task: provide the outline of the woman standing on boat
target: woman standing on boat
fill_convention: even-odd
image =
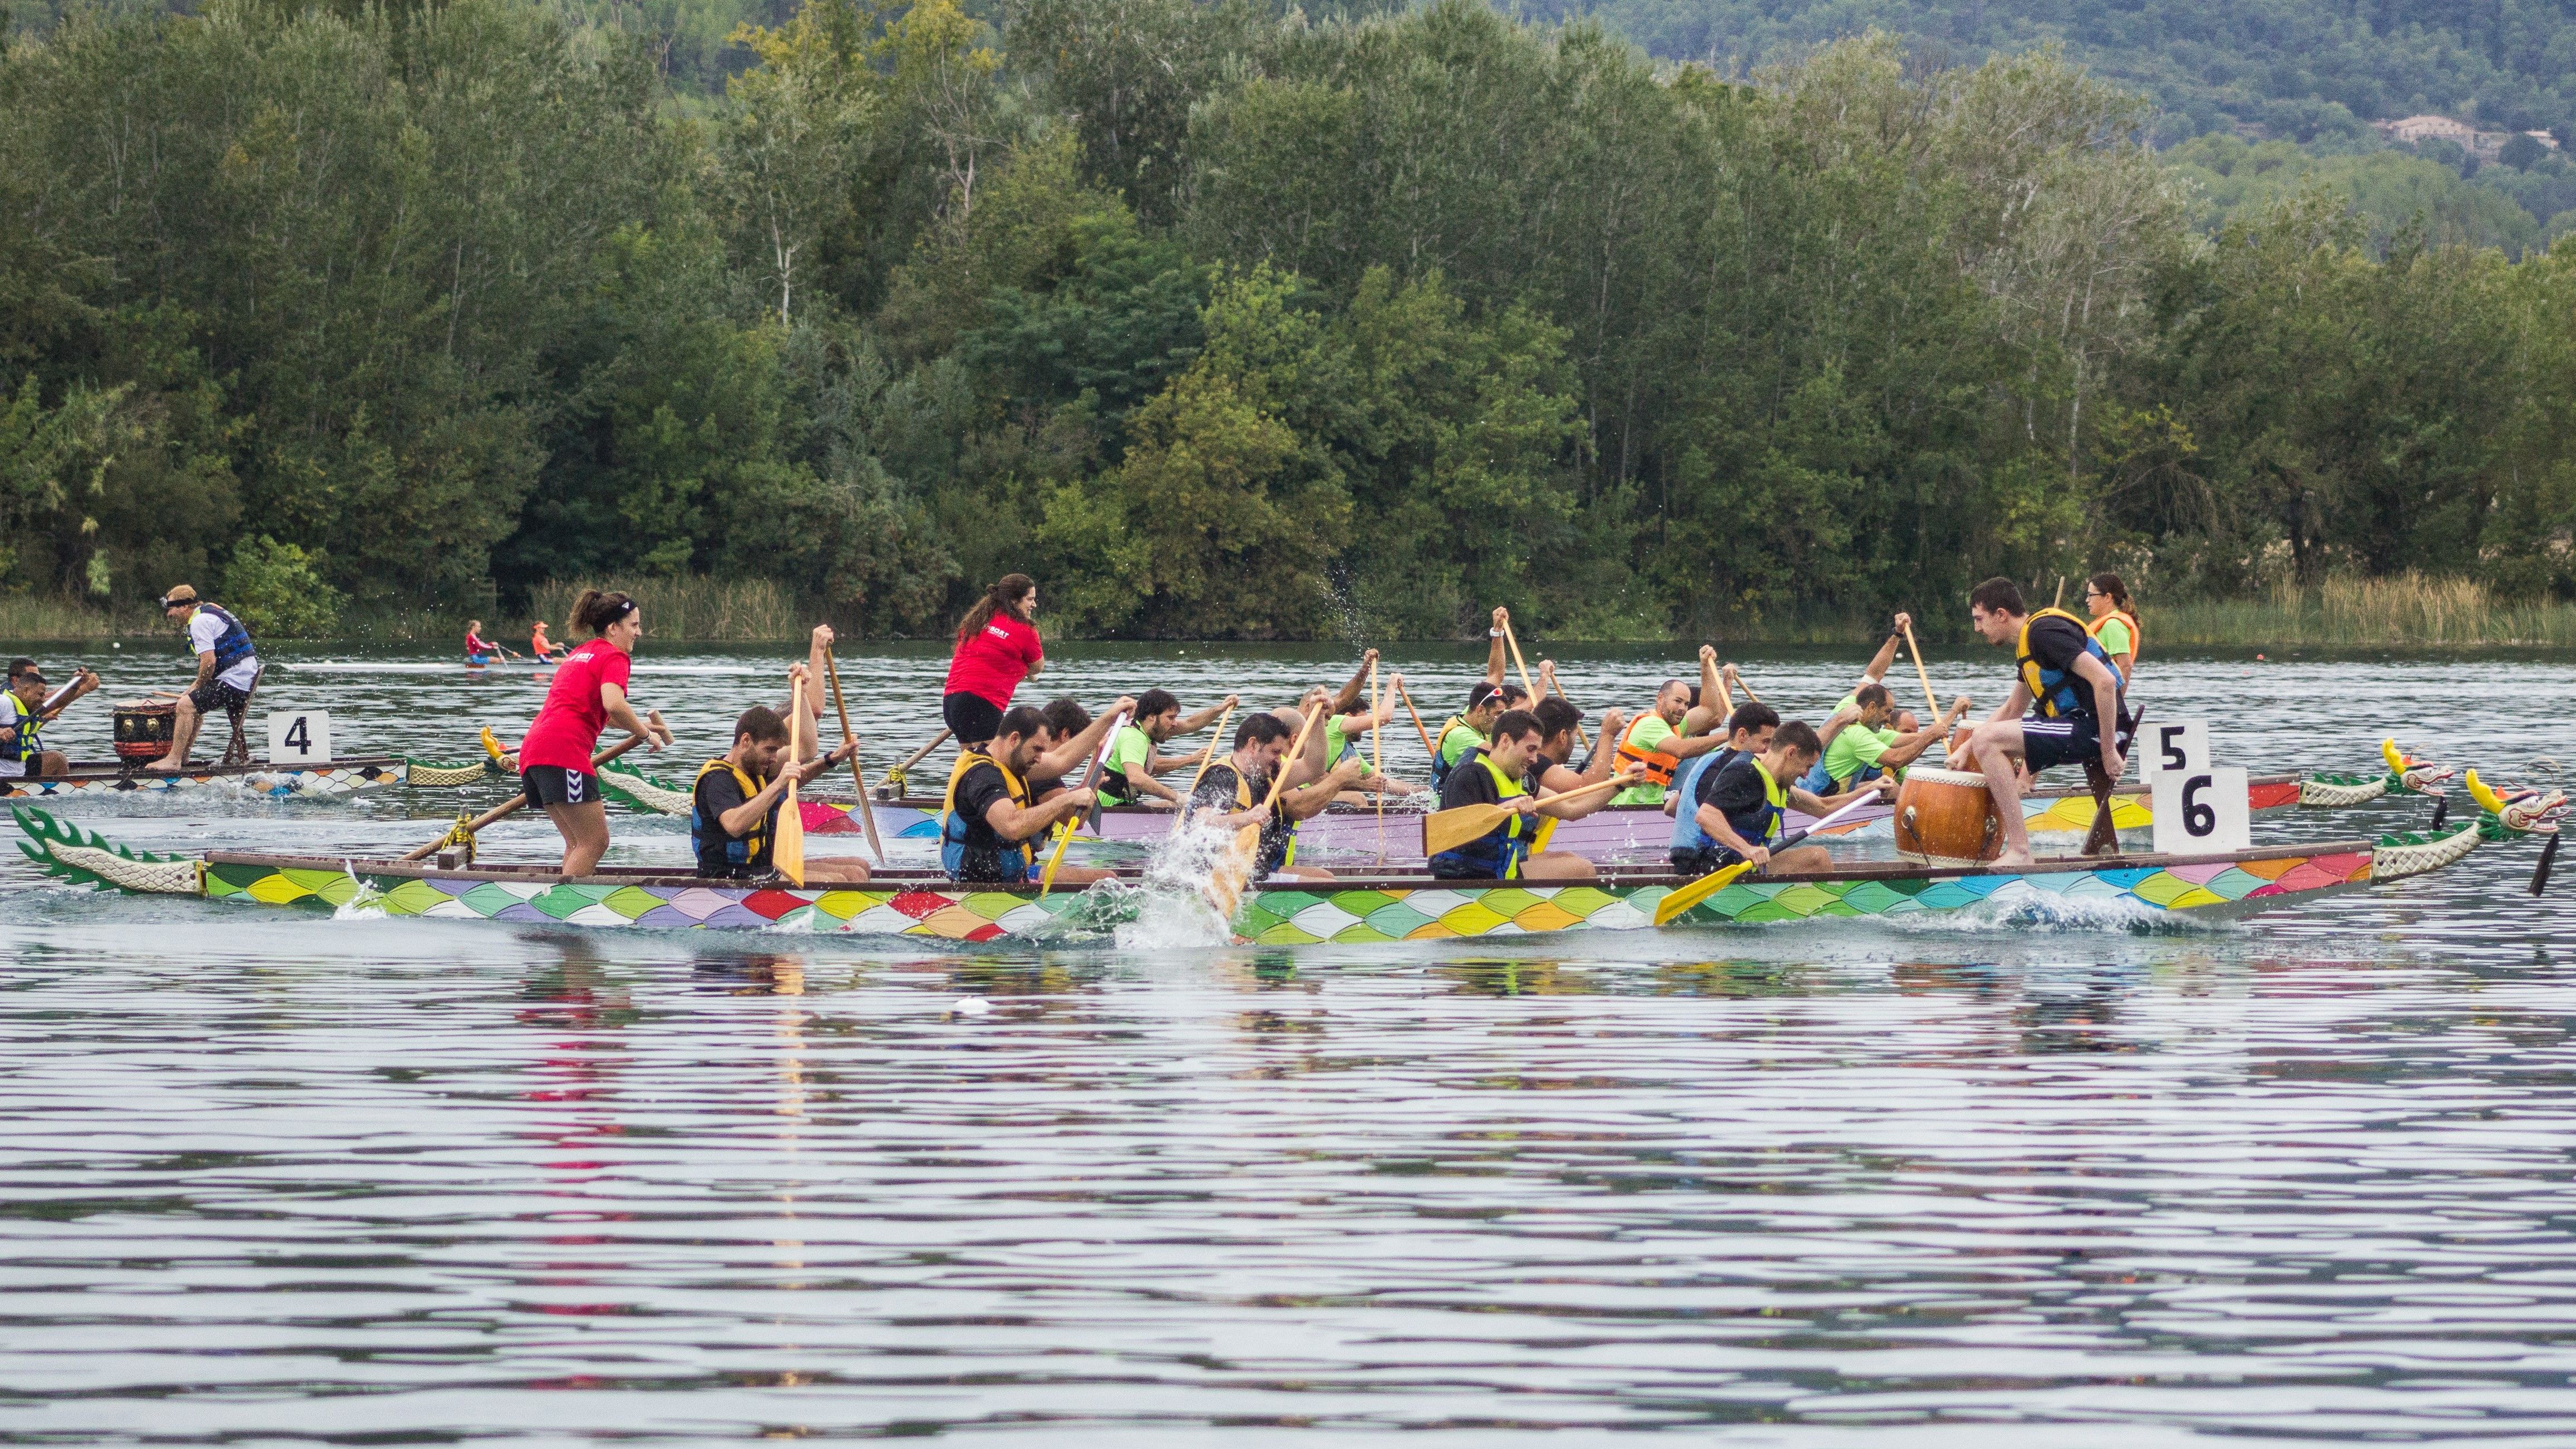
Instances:
[[[1044,660],[1040,637],[1033,623],[1037,603],[1036,584],[1029,576],[1013,573],[994,583],[961,622],[943,697],[943,720],[963,748],[979,747],[993,740],[1020,681],[1042,671]]]
[[[574,630],[596,636],[571,651],[560,666],[541,710],[524,737],[518,755],[525,798],[544,809],[565,840],[562,873],[569,877],[590,874],[606,851],[610,836],[591,760],[602,730],[611,722],[631,734],[645,735],[648,748],[657,751],[672,740],[668,728],[638,716],[626,697],[633,648],[642,633],[638,603],[624,593],[587,590],[577,599],[569,619]]]
[[[2105,572],[2092,576],[2087,585],[2086,602],[2091,619],[2087,630],[2110,658],[2125,686],[2133,684],[2141,631],[2122,579],[2117,574]]]

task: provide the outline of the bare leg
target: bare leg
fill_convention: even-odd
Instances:
[[[199,728],[201,717],[193,697],[182,696],[177,703],[170,749],[163,757],[144,766],[150,772],[173,773],[185,769],[188,753]]]
[[[1833,863],[1830,852],[1819,846],[1800,845],[1773,855],[1766,870],[1766,874],[1796,874],[1830,870]]]
[[[67,755],[58,751],[40,751],[36,758],[36,775],[47,778],[56,778],[69,774],[69,760]]]
[[[2026,867],[2033,862],[2021,803],[2022,787],[2013,757],[2023,749],[2022,731],[2018,720],[1990,721],[1978,726],[1970,742],[1971,755],[1977,769],[1984,774],[2002,829],[2005,849],[1993,864],[2000,868]]]
[[[1587,881],[1597,879],[1597,871],[1592,861],[1576,854],[1550,850],[1527,857],[1521,864],[1521,878],[1525,880],[1568,881]]]
[[[610,839],[603,802],[591,800],[575,805],[548,805],[544,809],[565,840],[561,871],[567,877],[591,875],[607,849]]]
[[[1086,886],[1102,880],[1114,878],[1116,872],[1110,869],[1065,865],[1058,870],[1055,880],[1057,888],[1072,886]]]
[[[832,857],[820,859],[809,859],[804,866],[807,883],[855,884],[869,880],[869,869],[863,861],[853,857]]]

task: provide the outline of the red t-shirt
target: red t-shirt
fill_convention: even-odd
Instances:
[[[977,635],[961,641],[953,656],[945,687],[947,693],[970,692],[1007,711],[1015,691],[1030,667],[1044,659],[1039,636],[1034,626],[1015,616],[997,613]]]
[[[606,711],[600,696],[603,684],[614,684],[624,689],[631,675],[631,655],[599,639],[578,646],[561,664],[538,716],[527,732],[519,750],[520,767],[553,766],[589,773],[591,757],[606,723]]]

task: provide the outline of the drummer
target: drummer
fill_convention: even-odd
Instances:
[[[63,697],[47,706],[45,677],[34,659],[21,657],[9,662],[6,692],[0,694],[0,778],[53,778],[69,773],[68,755],[44,747],[41,730],[77,699],[99,687],[99,679],[90,669],[77,669]]]
[[[2028,611],[2017,583],[1994,577],[1976,586],[1970,596],[1971,625],[1990,643],[2016,650],[2016,683],[2006,701],[1951,754],[1985,775],[2004,834],[2004,851],[1992,864],[2002,870],[2032,863],[2014,760],[2019,756],[2031,777],[2061,763],[2100,768],[2102,788],[2121,777],[2133,722],[2125,712],[2121,680],[2104,646],[2073,613],[2054,607]]]
[[[253,642],[243,623],[221,606],[201,600],[190,585],[183,583],[172,587],[159,601],[166,617],[184,629],[197,660],[197,678],[191,690],[177,701],[169,751],[143,768],[153,773],[175,773],[185,768],[189,751],[203,718],[219,709],[227,714],[246,708],[262,667]]]

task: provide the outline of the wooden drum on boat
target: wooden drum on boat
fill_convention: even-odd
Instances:
[[[148,761],[166,756],[171,743],[175,722],[176,702],[155,700],[138,700],[120,703],[113,708],[113,750],[121,761]]]
[[[2001,853],[2002,838],[2000,824],[1984,774],[1918,766],[1908,770],[1896,800],[1894,825],[1897,848],[1905,855],[1938,863],[1965,864],[1991,860]]]

